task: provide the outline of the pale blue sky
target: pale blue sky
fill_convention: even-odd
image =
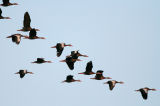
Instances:
[[[15,2],[19,4],[18,6],[2,7],[1,8],[3,12],[3,16],[8,16],[12,18],[11,20],[0,20],[0,45],[1,53],[0,82],[1,86],[0,91],[1,106],[58,106],[95,106],[99,105],[120,106],[159,106],[160,104],[159,100],[160,96],[160,85],[158,82],[160,79],[160,65],[160,45],[159,38],[160,18],[160,1],[158,0],[42,0],[11,0],[11,2]],[[17,45],[11,42],[11,39],[7,39],[6,36],[17,33],[28,35],[28,32],[17,32],[16,30],[22,28],[24,13],[28,10],[32,21],[30,26],[40,29],[38,36],[46,37],[46,40],[30,40],[22,39],[20,45]],[[86,63],[92,59],[94,67],[92,71],[104,70],[104,76],[109,76],[116,80],[125,82],[124,85],[117,84],[113,91],[109,91],[108,85],[102,84],[108,80],[97,81],[89,79],[95,76],[88,76],[78,75],[77,73],[85,71]],[[83,54],[87,54],[89,58],[79,58],[84,61],[75,63],[75,68],[72,72],[65,63],[58,62],[66,57],[72,50],[79,50]],[[60,59],[56,57],[56,50],[50,47],[59,42],[65,42],[73,45],[73,47],[66,47]],[[147,101],[143,100],[140,94],[134,91],[135,90],[146,86],[158,89],[158,92],[149,92],[149,97]],[[30,63],[38,57],[43,57],[47,60],[52,60],[54,63],[38,65]],[[16,72],[20,69],[26,69],[36,74],[30,75],[26,75],[22,80],[19,76],[14,74]],[[75,79],[79,79],[83,81],[69,84],[67,83],[60,83],[70,74],[74,75]]]

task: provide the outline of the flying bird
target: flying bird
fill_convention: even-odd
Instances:
[[[151,89],[147,87],[144,88],[142,88],[134,91],[138,91],[136,92],[140,91],[142,96],[144,100],[147,100],[148,96],[148,92],[149,90],[156,91],[156,89]]]
[[[2,6],[6,6],[4,7],[14,5],[19,5],[16,3],[10,3],[9,0],[2,0],[3,4],[0,4]]]
[[[31,63],[38,63],[36,64],[47,63],[53,63],[50,61],[45,61],[44,58],[37,58],[37,60]]]
[[[87,55],[81,55],[83,54],[79,53],[79,50],[75,51],[71,51],[71,53],[70,57],[71,55],[74,59],[78,59],[79,56],[88,57]]]
[[[32,74],[34,73],[30,72],[26,71],[28,70],[18,70],[20,71],[14,74],[20,74],[20,78],[22,78],[26,75],[24,74],[29,74],[27,73]]]
[[[6,37],[8,38],[12,38],[12,42],[15,42],[18,46],[19,42],[20,44],[21,38],[22,37],[24,36],[20,34],[13,34],[13,35]]]
[[[121,81],[111,80],[104,83],[105,84],[109,84],[109,89],[112,90],[113,90],[113,89],[117,83],[123,84],[124,82]]]
[[[103,71],[102,70],[98,70],[96,73],[95,77],[93,78],[89,78],[92,79],[100,80],[107,79],[113,79],[109,77],[104,77],[103,75]]]
[[[30,16],[28,12],[25,12],[24,17],[23,24],[23,28],[19,30],[16,31],[30,31],[32,29],[30,25],[31,21],[31,20]],[[39,29],[34,29],[37,31],[39,31]]]
[[[79,59],[73,59],[72,56],[66,56],[66,59],[64,60],[59,61],[62,62],[66,62],[66,63],[71,71],[72,70],[74,69],[74,65],[75,61],[82,61]]]
[[[30,30],[29,35],[30,36],[24,36],[26,40],[27,39],[33,40],[36,39],[46,39],[43,37],[38,37],[37,34],[36,29],[34,28]]]
[[[86,66],[86,71],[78,74],[91,75],[96,73],[92,72],[92,70],[93,66],[92,61],[89,61]]]
[[[57,57],[60,57],[64,49],[64,47],[69,46],[73,46],[71,44],[59,43],[57,43],[56,46],[50,47],[52,48],[56,48],[57,50]]]
[[[67,79],[62,82],[66,82],[69,83],[73,82],[78,81],[76,82],[81,82],[81,80],[75,80],[73,77],[73,75],[69,75],[65,78]]]
[[[2,15],[2,11],[0,7],[0,19],[12,19],[9,17],[3,17]]]

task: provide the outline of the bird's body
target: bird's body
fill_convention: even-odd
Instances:
[[[75,69],[74,68],[74,62],[75,62],[71,56],[67,56],[69,57],[66,57],[66,63],[70,69],[71,70]]]
[[[57,57],[60,57],[63,51],[65,46],[73,46],[69,44],[67,45],[64,43],[57,43],[56,46],[50,47],[52,48],[56,48],[57,52]]]
[[[102,70],[98,70],[96,73],[95,77],[90,79],[94,79],[99,80],[108,79],[112,79],[109,77],[104,77],[103,75],[103,71]]]
[[[34,63],[40,64],[45,63],[51,63],[51,61],[45,61],[44,58],[37,58],[37,61],[31,62]]]
[[[66,63],[71,71],[72,70],[74,69],[74,65],[75,61],[82,61],[79,59],[73,59],[72,56],[66,56],[66,59],[64,60],[59,61],[62,62],[66,62]]]
[[[13,35],[6,37],[8,38],[12,38],[12,42],[16,42],[14,43],[19,44],[21,40],[21,36],[22,37],[24,36],[20,34],[13,34]]]
[[[23,24],[23,28],[19,30],[16,31],[30,31],[32,29],[30,23],[31,25],[31,20],[30,16],[28,12],[25,12],[24,17]],[[34,29],[37,31],[39,31],[39,29]]]
[[[1,4],[1,6],[5,6],[3,7],[14,5],[19,5],[16,3],[10,3],[9,0],[2,0],[3,4]]]
[[[119,81],[121,82],[119,82],[115,80],[109,80],[111,81],[107,81],[107,82],[103,84],[109,84],[109,89],[112,90],[113,90],[113,89],[117,83],[123,84],[123,82]]]
[[[67,79],[62,82],[69,82],[67,83],[76,82],[74,81],[80,82],[80,80],[75,80],[72,75],[69,75],[65,78]]]
[[[34,74],[31,72],[26,71],[28,70],[18,70],[20,71],[14,74],[20,74],[20,78],[22,78],[26,75],[24,74],[29,74],[27,73]]]
[[[92,72],[92,70],[93,66],[92,61],[90,61],[87,63],[86,70],[86,71],[78,74],[91,75],[96,73]]]
[[[147,87],[143,88],[142,88],[138,90],[135,91],[140,91],[142,96],[144,100],[147,100],[148,96],[148,92],[149,90],[156,91],[156,89],[151,89]]]
[[[10,17],[3,17],[2,15],[2,11],[0,7],[0,19],[10,19]]]
[[[38,37],[37,35],[36,28],[35,30],[34,28],[30,30],[29,35],[30,36],[24,36],[26,40],[27,39],[33,40],[36,39],[46,39],[43,37]]]

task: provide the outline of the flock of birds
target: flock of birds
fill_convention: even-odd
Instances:
[[[16,31],[29,31],[29,36],[24,35],[17,33],[19,34],[14,34],[10,36],[6,37],[9,38],[11,38],[14,43],[19,44],[20,44],[21,38],[22,37],[24,37],[24,39],[28,39],[32,40],[37,39],[46,39],[43,37],[38,37],[37,35],[37,31],[39,31],[39,29],[31,28],[30,24],[31,22],[30,16],[28,12],[27,11],[24,15],[23,28]],[[103,74],[103,70],[98,70],[97,72],[93,72],[92,70],[93,66],[92,61],[89,61],[86,66],[86,68],[85,72],[78,73],[80,74],[89,75],[96,74],[94,78],[89,78],[92,79],[98,80],[109,79],[113,79],[109,77],[104,77]],[[65,60],[61,60],[60,62],[66,62],[70,70],[74,70],[74,63],[77,61],[81,61],[81,60],[77,58],[81,57],[79,56],[88,57],[87,55],[83,55],[77,51],[71,51],[71,53],[68,57],[67,55]],[[63,52],[64,48],[64,47],[68,46],[72,46],[71,44],[59,43],[57,43],[56,46],[50,47],[52,48],[56,48],[57,52],[57,57],[60,57]],[[156,91],[156,89],[151,89],[147,87],[143,87],[145,88],[141,88],[137,90],[134,91],[138,91],[141,92],[142,97],[146,100],[148,96],[148,91],[153,90],[151,91]],[[117,83],[122,84],[125,82],[113,80],[110,80],[106,82],[103,84],[108,84],[110,90],[114,90],[113,89]],[[62,82],[67,82],[69,83],[74,82],[76,81],[81,82],[81,80],[75,80],[73,77],[73,75],[68,75],[64,81]],[[24,74],[34,74],[31,72],[26,71],[28,70],[18,70],[20,71],[15,73],[15,74],[19,74],[21,79],[22,78],[26,75]],[[51,61],[47,61],[43,58],[37,58],[37,60],[31,63],[43,64],[41,63],[52,63]],[[19,5],[16,3],[10,3],[9,0],[2,0],[3,4],[0,4],[0,6],[5,6],[5,7],[13,5]],[[12,19],[9,17],[3,17],[2,15],[2,11],[0,8],[0,19]]]

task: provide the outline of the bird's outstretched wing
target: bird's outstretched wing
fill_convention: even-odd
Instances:
[[[31,22],[30,16],[28,12],[27,11],[24,15],[24,19],[23,24],[24,28],[30,28],[30,24]]]
[[[89,63],[88,61],[86,68],[86,72],[89,72],[87,73],[92,72],[93,65],[91,60]]]
[[[9,0],[3,0],[3,4],[9,4]]]

